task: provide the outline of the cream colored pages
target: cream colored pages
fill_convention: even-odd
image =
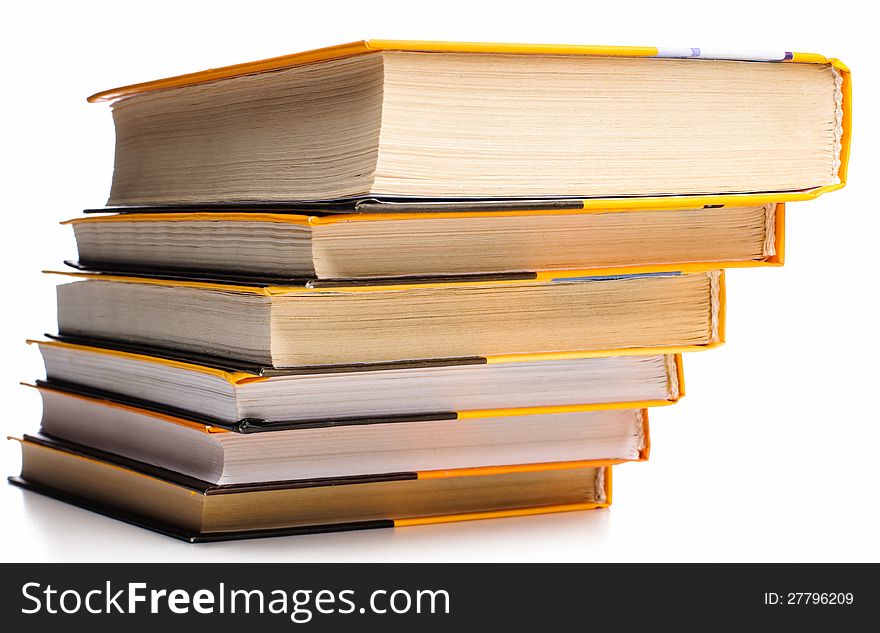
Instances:
[[[761,63],[729,61],[510,55],[447,55],[389,52],[385,54],[385,86],[380,150],[373,190],[382,193],[404,192],[416,196],[498,196],[583,195],[596,196],[686,194],[795,190],[836,183],[839,148],[836,72],[830,65]],[[540,163],[540,179],[536,178],[536,163]]]
[[[382,59],[377,54],[356,57],[173,90],[156,92],[114,103],[113,114],[116,127],[116,159],[109,205],[154,203],[176,204],[208,198],[213,200],[316,199],[355,195],[370,189],[375,164],[382,105]]]
[[[673,345],[704,345],[718,341],[719,308],[719,272],[639,277],[601,281],[562,281],[550,283],[519,283],[511,286],[486,284],[454,287],[360,292],[320,293],[318,298],[293,295],[274,297],[272,323],[273,361],[276,366],[386,361],[395,359],[452,357],[616,349]]]
[[[316,275],[320,278],[477,273],[481,272],[538,271],[695,262],[761,261],[775,253],[774,233],[775,204],[761,206],[542,215],[446,218],[336,222],[314,227],[311,247]]]

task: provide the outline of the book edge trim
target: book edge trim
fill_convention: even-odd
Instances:
[[[104,271],[60,270],[44,269],[43,274],[58,275],[93,281],[104,281],[213,290],[270,297],[311,293],[337,293],[394,291],[439,288],[533,284],[551,284],[559,282],[577,282],[604,281],[616,277],[644,277],[707,274],[725,268],[748,268],[768,266],[780,266],[778,262],[769,259],[765,261],[715,262],[701,262],[598,268],[574,270],[527,272],[485,277],[454,275],[441,279],[427,277],[419,279],[413,278],[380,278],[367,283],[362,280],[344,280],[338,283],[328,283],[322,284],[321,280],[306,281],[300,285],[276,285],[259,281],[232,280],[200,278],[189,275],[173,275],[162,272],[141,273]]]
[[[200,71],[114,88],[96,93],[86,98],[90,102],[110,102],[156,90],[192,85],[225,79],[286,69],[316,62],[325,61],[384,51],[452,53],[471,53],[568,55],[655,58],[698,59],[697,55],[671,55],[668,50],[655,47],[586,45],[521,44],[505,43],[454,42],[370,39],[260,60]],[[845,74],[849,72],[848,67],[839,60],[812,53],[784,52],[781,59],[757,59],[744,52],[740,59],[735,54],[724,58],[742,61],[830,64]]]

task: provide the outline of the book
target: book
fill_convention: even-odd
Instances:
[[[247,484],[285,480],[370,475],[392,472],[499,466],[530,462],[562,462],[604,459],[622,461],[646,459],[649,448],[646,410],[617,408],[580,411],[523,413],[513,410],[461,417],[440,414],[288,424],[279,428],[269,424],[217,426],[179,415],[171,415],[41,385],[39,390],[43,403],[43,434],[168,469],[218,485]]]
[[[713,51],[643,47],[535,46],[371,40],[104,91],[90,100],[111,102],[116,134],[116,157],[109,206],[297,201],[370,197],[399,198],[607,197],[827,191],[844,183],[849,139],[849,71],[843,63],[819,55],[783,52],[752,56]]]
[[[139,277],[67,273],[82,280],[57,287],[59,333],[204,353],[280,367],[381,362],[404,360],[635,349],[654,354],[657,348],[703,349],[723,342],[723,270],[687,273],[646,273],[566,278],[547,275],[501,281],[469,281],[400,285],[365,285],[318,287],[273,287]]]
[[[180,355],[169,357],[156,351],[110,348],[55,340],[37,342],[44,361],[48,386],[197,419],[215,426],[282,428],[286,425],[325,424],[337,420],[369,420],[420,414],[491,415],[498,410],[567,410],[573,407],[606,407],[615,402],[638,408],[674,403],[684,394],[684,382],[680,355],[665,354],[546,359],[526,356],[506,363],[479,357],[402,363],[282,369],[236,365],[202,358],[200,363]]]
[[[10,483],[152,530],[193,542],[224,540],[316,532],[391,527],[608,507],[611,502],[611,462],[585,462],[550,464],[528,464],[492,468],[390,473],[373,477],[315,479],[240,486],[218,486],[170,471],[58,440],[26,435],[20,442],[22,450],[22,475],[10,478]]]
[[[684,263],[711,263],[717,266],[782,264],[784,224],[783,204],[768,203],[742,206],[716,205],[676,209],[654,208],[522,211],[510,210],[476,211],[436,212],[304,215],[297,213],[222,212],[137,213],[84,217],[68,221],[75,233],[79,256],[77,267],[94,270],[146,270],[195,272],[284,279],[346,279],[444,276],[448,275],[575,270],[615,267],[666,265],[679,268]]]

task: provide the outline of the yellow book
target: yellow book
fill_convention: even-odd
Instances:
[[[538,355],[513,358],[474,357],[379,364],[294,368],[280,370],[201,356],[174,354],[132,345],[102,346],[66,339],[37,341],[46,369],[46,381],[40,385],[188,417],[216,427],[249,430],[294,428],[356,421],[371,422],[432,416],[439,419],[463,419],[587,411],[614,408],[638,409],[674,403],[685,394],[681,355],[665,354],[548,359]]]
[[[239,211],[136,213],[84,217],[68,221],[75,233],[79,252],[77,267],[90,270],[189,273],[264,278],[325,280],[438,277],[473,274],[517,274],[547,271],[587,271],[608,268],[671,270],[782,265],[784,254],[784,203],[767,202],[744,205],[711,205],[688,208],[604,208],[588,206],[586,200],[546,201],[548,206],[574,206],[578,208],[514,209],[515,203],[459,205],[454,211],[439,212],[431,209],[446,203],[371,203],[345,212],[307,211],[272,212]]]
[[[368,283],[279,286],[172,278],[81,273],[62,273],[81,280],[57,288],[59,333],[64,336],[88,338],[217,356],[275,367],[295,367],[477,357],[511,360],[524,356],[552,359],[677,353],[717,346],[724,341],[724,271],[712,270],[634,272],[609,269],[583,276],[548,272],[503,279],[478,279],[400,284]]]
[[[850,73],[841,61],[819,55],[783,51],[755,54],[716,50],[369,40],[113,89],[94,95],[90,100],[111,102],[117,133],[117,155],[109,205],[127,207],[192,206],[365,199],[398,200],[533,198],[584,198],[599,206],[633,206],[633,195],[650,205],[753,204],[755,194],[778,202],[807,199],[845,184],[851,125]]]
[[[512,410],[473,412],[469,415],[428,414],[408,416],[315,420],[281,425],[257,424],[216,425],[185,413],[168,413],[149,405],[135,406],[43,383],[37,387],[43,402],[42,432],[52,437],[166,469],[217,485],[238,485],[315,478],[359,476],[395,472],[501,466],[530,462],[553,463],[592,460],[638,461],[647,459],[650,447],[647,411],[627,405],[591,408]]]
[[[170,471],[46,437],[26,436],[20,441],[23,455],[21,477],[10,477],[11,483],[147,529],[192,542],[212,541],[321,532],[392,527],[603,508],[611,504],[611,461],[568,462],[414,472],[386,473],[370,477],[328,478],[234,486],[218,486]]]

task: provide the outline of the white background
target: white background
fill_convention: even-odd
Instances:
[[[202,545],[185,544],[0,484],[0,509],[5,537],[0,560],[171,561],[880,561],[880,466],[877,462],[880,440],[877,301],[878,181],[878,58],[875,21],[866,3],[700,2],[457,2],[153,2],[16,3],[4,9],[2,91],[2,255],[6,276],[3,302],[2,400],[6,435],[36,431],[40,417],[39,396],[16,383],[42,375],[38,352],[25,346],[23,339],[54,331],[54,282],[38,272],[76,254],[71,230],[56,223],[106,201],[112,168],[113,130],[107,105],[86,105],[86,95],[114,86],[366,38],[683,46],[818,52],[843,59],[853,70],[855,125],[848,187],[817,200],[788,206],[786,268],[728,271],[728,345],[685,357],[688,395],[677,406],[653,410],[651,462],[617,467],[612,510],[426,527]],[[12,442],[0,444],[0,475],[18,474],[18,446]]]

